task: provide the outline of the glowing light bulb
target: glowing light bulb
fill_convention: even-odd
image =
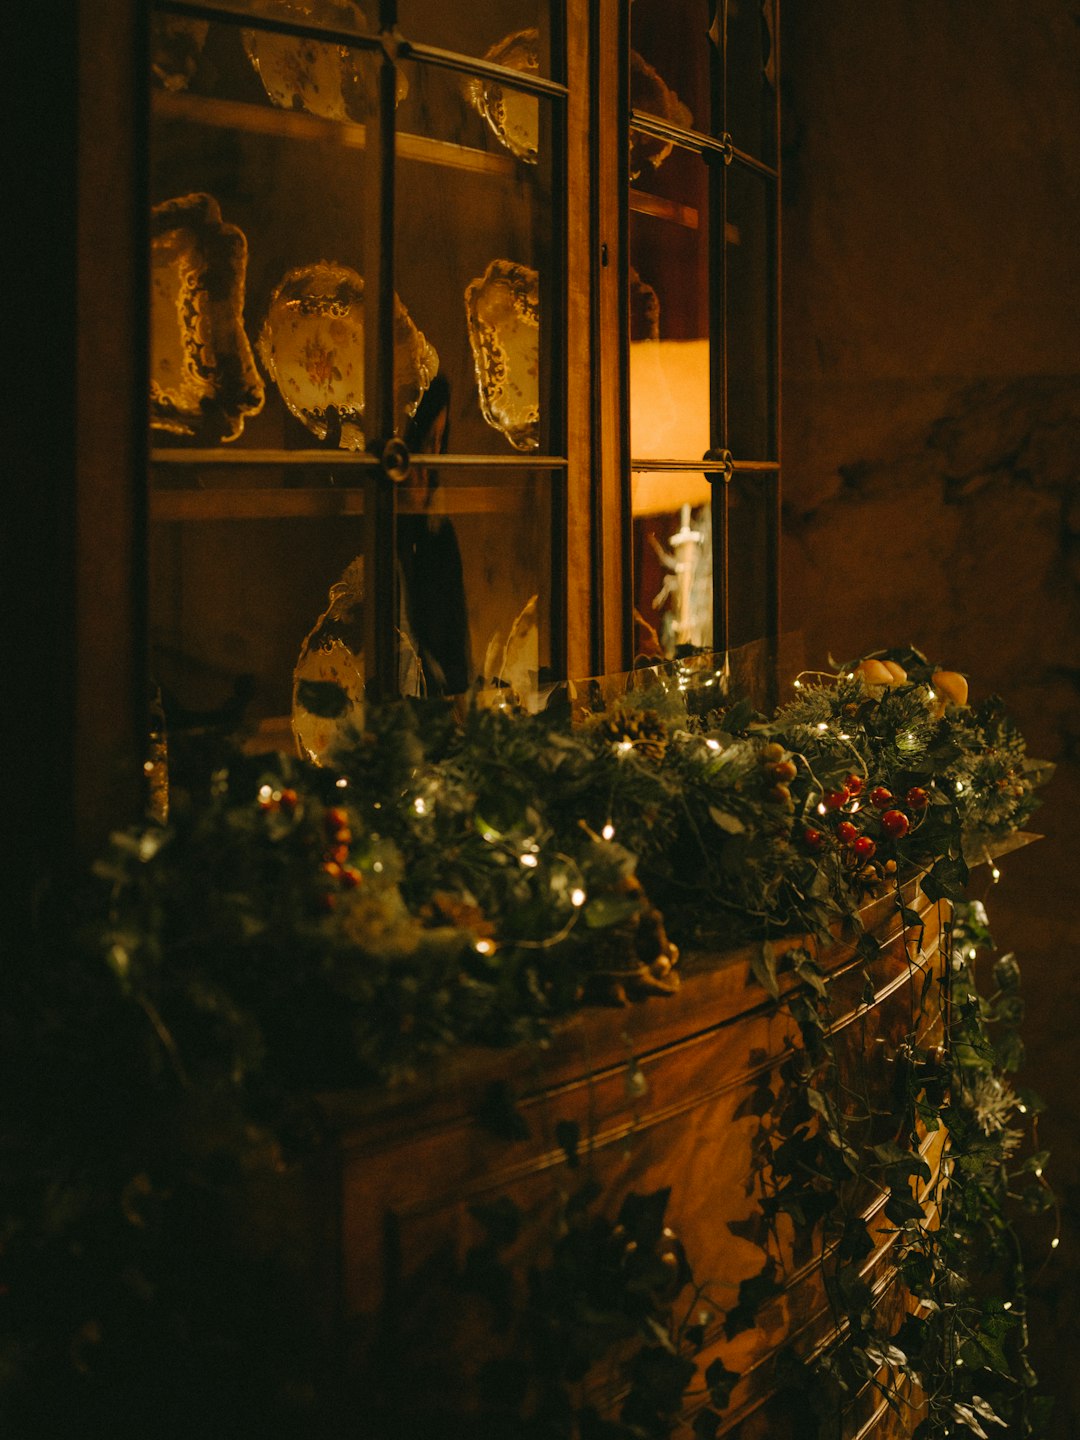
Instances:
[[[818,733],[823,733],[827,731],[828,727],[828,723],[823,721],[818,723],[816,727]]]
[[[633,748],[632,742],[628,740],[623,740],[618,743],[617,748],[619,752],[625,754]]]
[[[583,906],[586,900],[586,893],[581,887],[576,887],[571,892],[570,899],[572,905],[576,908]]]
[[[955,790],[957,794],[962,794],[964,790],[963,782],[958,780],[955,784]]]
[[[1036,1178],[1041,1178],[1043,1174],[1043,1170],[1042,1167],[1037,1167],[1034,1171]]]
[[[709,737],[705,742],[708,748],[717,753],[721,748],[719,742]]]
[[[348,787],[348,780],[344,777],[339,777],[335,783],[337,788],[344,789]],[[375,808],[379,808],[378,803],[377,803]]]
[[[475,942],[474,948],[477,952],[483,955],[489,955],[493,953],[495,948],[494,944],[489,939],[480,939]]]
[[[603,826],[601,833],[603,839],[609,841],[613,839],[615,832],[614,826],[609,822]]]
[[[413,803],[413,807],[417,815],[422,816],[426,815],[428,811],[428,805],[424,797],[418,796]]]
[[[1055,1236],[1051,1242],[1051,1249],[1057,1249],[1060,1245],[1060,1237]]]
[[[1017,1107],[1018,1111],[1022,1114],[1027,1114],[1028,1108],[1024,1103],[1019,1103]]]
[[[1007,1311],[1011,1310],[1012,1306],[1012,1302],[1003,1302],[1003,1310]]]
[[[519,856],[520,864],[527,868],[534,868],[538,866],[538,860],[536,855],[530,852],[525,852]]]
[[[827,806],[822,802],[817,805],[817,813],[823,816],[827,814]]]
[[[793,689],[799,690],[803,688],[802,682],[798,679],[793,680]]]
[[[272,790],[270,785],[265,784],[259,787],[258,798],[264,802],[269,802],[272,796]]]
[[[372,868],[375,873],[382,873],[384,869],[384,865],[382,861],[376,860],[373,864]]]
[[[991,871],[991,875],[993,883],[997,883],[1000,881],[1001,875],[1000,869],[996,866],[994,866]]]

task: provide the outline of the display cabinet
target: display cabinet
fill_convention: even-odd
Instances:
[[[778,30],[775,0],[492,0],[456,7],[429,0],[157,0],[132,32],[145,57],[145,149],[134,153],[135,193],[146,200],[143,361],[150,409],[145,491],[132,502],[136,641],[169,730],[231,730],[251,748],[292,747],[319,758],[332,738],[317,700],[327,680],[344,687],[353,719],[366,697],[508,688],[538,705],[552,685],[678,655],[719,652],[778,634]]]

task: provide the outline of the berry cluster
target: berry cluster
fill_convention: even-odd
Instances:
[[[803,842],[811,852],[822,852],[832,839],[843,861],[868,887],[896,872],[896,861],[891,856],[880,862],[879,847],[890,847],[910,833],[929,804],[929,793],[920,786],[912,786],[900,801],[885,785],[875,785],[866,794],[867,809],[861,804],[866,783],[860,775],[849,774],[841,786],[824,794],[818,809],[831,823],[831,831],[807,826],[803,832]]]
[[[353,837],[347,814],[341,807],[327,807],[323,819],[326,842],[320,869],[343,890],[355,889],[362,882],[362,875],[359,869],[351,863],[351,844]],[[332,891],[326,891],[322,902],[328,910],[334,908],[336,897]]]

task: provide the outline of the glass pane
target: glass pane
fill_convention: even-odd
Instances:
[[[640,176],[630,191],[630,441],[632,457],[700,460],[710,445],[710,343],[709,170],[697,153],[674,146],[661,167]]]
[[[403,687],[406,693],[457,694],[478,681],[484,687],[511,685],[527,703],[555,679],[553,641],[554,507],[562,477],[531,470],[448,468],[414,463],[409,479],[396,488],[399,573],[402,609]],[[414,446],[437,451],[449,393],[436,381],[418,412]]]
[[[737,459],[759,460],[776,458],[775,419],[776,378],[773,345],[775,326],[775,259],[773,213],[775,182],[734,162],[728,169],[727,232],[727,327],[729,448]]]
[[[736,147],[773,165],[776,161],[776,62],[775,58],[776,22],[775,0],[727,0],[727,129]]]
[[[311,67],[269,67],[265,50],[256,53],[261,69],[252,64],[252,50],[272,38],[296,46],[308,43],[217,24],[209,25],[187,88],[159,82],[153,93],[151,141],[151,421],[154,445],[234,443],[243,447],[364,446],[364,210],[374,202],[365,127],[354,122],[376,92],[374,61],[366,53],[321,45]],[[406,313],[400,318],[404,395],[416,399],[433,361]],[[274,78],[287,72],[299,80],[290,109]]]
[[[764,637],[772,625],[771,600],[776,584],[772,558],[772,517],[775,506],[776,481],[774,477],[736,474],[725,488],[728,508],[728,598],[731,647],[737,647]]]
[[[463,454],[559,453],[561,444],[552,399],[557,382],[553,328],[545,317],[556,312],[552,204],[552,103],[504,89],[501,107],[473,79],[419,64],[403,66],[409,94],[400,107],[396,196],[397,286],[439,356],[438,372],[449,388],[446,449]]]
[[[716,0],[635,0],[631,8],[631,106],[680,126],[711,133],[713,121],[710,100],[710,59],[712,48],[707,38]]]
[[[482,4],[448,4],[446,0],[397,0],[398,26],[403,36],[410,41],[424,44],[547,76],[551,76],[551,0],[487,0]]]
[[[265,495],[238,487],[206,492],[186,490],[152,495],[150,537],[151,675],[161,689],[167,731],[171,741],[185,734],[236,734],[253,749],[293,749],[294,701],[294,671],[307,680],[335,678],[358,704],[363,684],[361,625],[363,518],[339,503],[304,513],[303,492],[276,487],[273,493],[294,513],[257,515]],[[341,642],[323,670],[300,662],[314,655],[332,623]],[[330,585],[344,580],[344,590],[331,598]]]
[[[634,658],[678,655],[713,646],[713,619],[712,530],[709,485],[700,475],[670,474],[664,477],[668,494],[655,493],[655,503],[665,508],[642,512],[635,507],[633,525]]]

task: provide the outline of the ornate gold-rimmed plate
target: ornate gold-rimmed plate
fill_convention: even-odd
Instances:
[[[244,48],[271,102],[279,108],[302,111],[337,122],[362,121],[374,105],[375,93],[371,77],[365,74],[361,54],[346,45],[252,29],[241,31]],[[267,12],[270,16],[328,26],[362,35],[369,33],[368,17],[353,0],[278,0]],[[399,70],[396,95],[399,103],[407,92],[407,83]]]
[[[539,103],[536,97],[495,81],[473,78],[464,87],[469,101],[484,119],[501,143],[518,159],[530,164],[537,164],[539,145]],[[506,36],[486,53],[484,60],[523,72],[536,72],[539,68],[539,32],[534,26]]]
[[[363,427],[364,395],[364,280],[354,269],[331,262],[320,262],[288,271],[273,291],[258,342],[259,357],[289,410],[320,440],[326,440],[334,422],[340,425],[340,448],[361,450],[366,443]],[[413,322],[395,294],[395,427],[399,432],[416,407],[438,369],[438,355]]]
[[[469,336],[475,364],[481,410],[487,423],[501,432],[516,449],[527,451],[539,448],[539,276],[535,270],[508,260],[496,259],[489,264],[483,276],[471,281],[465,292]]]
[[[153,209],[151,219],[150,425],[156,430],[205,441],[234,441],[242,432],[245,417],[263,409],[264,388],[243,323],[247,244],[242,230],[223,221],[218,201],[210,194],[196,193],[167,201]]]

